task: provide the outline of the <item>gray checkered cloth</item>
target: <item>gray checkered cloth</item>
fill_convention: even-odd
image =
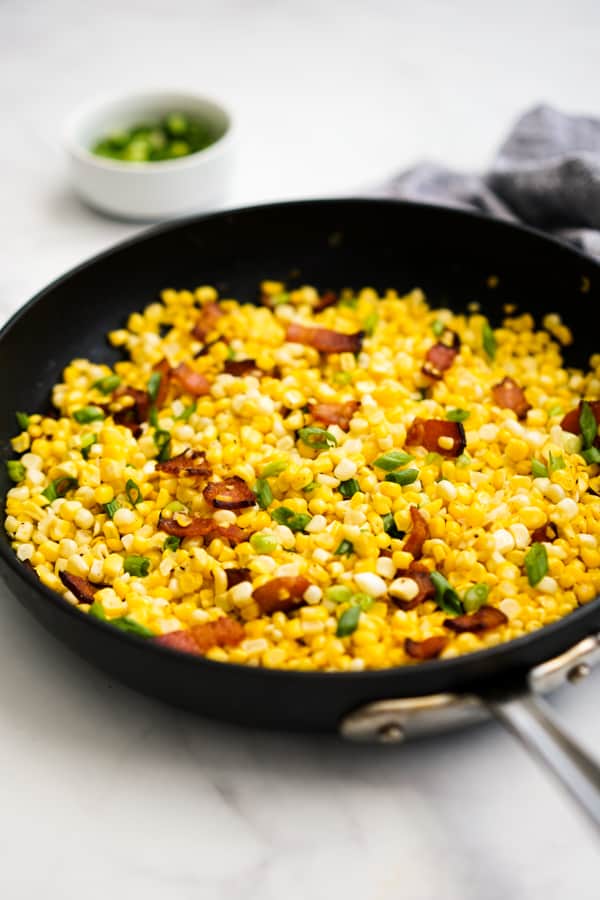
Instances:
[[[525,223],[546,231],[571,242],[591,255],[600,256],[600,120],[587,117],[566,115],[548,106],[538,106],[524,114],[517,122],[498,152],[489,171],[483,175],[459,173],[431,162],[423,162],[396,176],[376,190],[378,194],[479,211],[494,217]]]

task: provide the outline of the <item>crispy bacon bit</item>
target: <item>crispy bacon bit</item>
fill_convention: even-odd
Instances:
[[[580,434],[580,427],[579,423],[582,407],[581,401],[578,406],[566,414],[561,421],[561,428],[564,430],[574,434]],[[588,401],[590,407],[598,424],[600,425],[600,401]]]
[[[153,637],[152,642],[161,646],[167,647],[174,650],[199,655],[200,650],[196,641],[195,641],[191,631],[185,631],[181,630],[171,632],[167,634],[159,635]]]
[[[305,576],[282,576],[273,579],[253,591],[254,598],[263,613],[268,615],[278,611],[289,611],[302,604],[304,593],[311,584]]]
[[[471,614],[467,614],[444,620],[444,626],[457,633],[471,632],[478,633],[483,632],[498,627],[507,623],[509,618],[499,609],[486,605],[481,607],[478,611]]]
[[[231,375],[238,377],[249,375],[261,376],[265,373],[259,368],[254,359],[244,359],[242,360],[227,360],[224,364],[224,372]]]
[[[502,408],[507,408],[513,410],[519,419],[525,418],[528,411],[531,407],[527,401],[523,389],[511,377],[505,377],[502,381],[492,387],[492,394],[494,403]]]
[[[396,572],[396,577],[408,577],[415,581],[419,590],[416,596],[411,600],[403,600],[399,598],[392,598],[394,604],[403,610],[408,611],[417,607],[418,605],[435,596],[435,587],[431,579],[429,571],[425,565],[413,560],[406,570],[400,570]]]
[[[197,372],[185,363],[180,363],[172,372],[171,377],[184,391],[195,396],[201,396],[210,393],[211,384],[205,375]]]
[[[92,584],[84,578],[70,574],[65,571],[60,571],[59,576],[63,584],[76,598],[79,602],[90,604],[94,603],[94,594],[105,585],[100,584]]]
[[[147,421],[151,405],[149,397],[146,391],[126,386],[120,386],[113,394],[114,399],[129,397],[133,399],[133,404],[119,411],[112,414],[115,424],[123,425],[129,428],[137,438],[141,430],[140,426],[143,422]]]
[[[421,445],[430,452],[435,452],[447,458],[455,458],[461,455],[466,447],[466,436],[462,423],[436,419],[423,420],[417,416],[409,428],[406,439],[406,445]],[[453,441],[451,446],[445,446],[449,441]]]
[[[173,517],[161,517],[157,527],[168,534],[183,538],[190,537],[205,537],[209,542],[216,538],[226,541],[235,546],[247,539],[247,534],[237,524],[219,525],[210,517],[200,517],[192,518],[188,524],[182,525]]]
[[[193,337],[202,342],[206,340],[207,335],[214,329],[216,323],[223,313],[218,303],[214,302],[210,302],[203,306],[200,312],[199,317],[191,332]]]
[[[217,482],[212,482],[206,485],[203,492],[204,497],[207,503],[218,509],[234,510],[256,505],[256,496],[246,483],[238,476],[233,476]]]
[[[155,402],[156,408],[161,408],[165,403],[169,389],[169,381],[171,373],[171,367],[166,359],[162,359],[158,364],[153,367],[153,371],[160,374],[161,378]]]
[[[556,526],[553,522],[548,522],[534,530],[531,534],[531,539],[532,543],[539,542],[551,542],[558,537],[558,530]]]
[[[415,560],[421,557],[424,543],[429,537],[429,530],[427,521],[416,506],[410,506],[410,513],[413,527],[405,541],[403,549],[412,555]]]
[[[202,654],[214,646],[234,646],[240,643],[244,639],[245,635],[243,626],[236,620],[226,616],[223,616],[213,621],[200,625],[192,627],[191,632],[199,650]]]
[[[227,580],[227,587],[228,589],[242,582],[251,580],[250,575],[250,568],[238,567],[224,569]]]
[[[332,291],[325,291],[318,299],[312,308],[316,312],[321,311],[337,303],[338,299],[336,292]]]
[[[206,462],[206,458],[204,452],[189,448],[181,453],[165,461],[157,463],[156,470],[171,474],[191,477],[192,476],[210,476],[211,470]]]
[[[450,329],[445,329],[439,341],[428,350],[425,363],[422,368],[422,372],[430,377],[440,380],[443,374],[452,364],[460,349],[460,339],[458,335]]]
[[[443,636],[435,636],[421,641],[416,641],[409,638],[405,640],[404,648],[406,652],[411,658],[419,660],[427,660],[437,657],[447,645],[448,639]]]
[[[293,342],[313,347],[320,352],[326,353],[359,352],[361,348],[364,335],[363,331],[356,332],[351,334],[346,334],[323,328],[304,326],[298,323],[289,323],[286,333],[286,341]]]
[[[309,405],[309,410],[314,419],[326,425],[338,425],[343,431],[348,431],[351,419],[360,405],[359,401],[350,400],[352,401],[340,402],[315,403]]]

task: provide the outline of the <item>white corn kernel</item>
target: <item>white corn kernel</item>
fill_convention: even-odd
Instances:
[[[113,517],[113,522],[118,529],[125,527],[131,527],[135,521],[135,515],[133,511],[124,507],[116,510]]]
[[[457,490],[454,484],[446,479],[442,479],[437,483],[438,492],[444,499],[448,501],[452,501],[456,499],[457,494]]]
[[[323,596],[321,588],[317,585],[313,584],[308,587],[304,594],[304,600],[310,605],[314,605],[319,603]]]
[[[504,554],[514,549],[515,545],[515,541],[513,536],[509,530],[501,528],[495,531],[493,534],[495,542],[495,547],[497,552]]]
[[[535,585],[536,589],[544,593],[555,593],[558,586],[556,580],[550,576],[545,576]]]
[[[319,533],[323,531],[327,527],[327,522],[326,518],[322,515],[315,515],[311,520],[306,526],[305,531],[309,533]]]
[[[396,568],[391,558],[384,556],[380,556],[377,560],[375,568],[377,575],[387,579],[393,578]]]
[[[530,541],[530,533],[526,526],[520,523],[515,523],[509,527],[509,530],[512,535],[516,548],[523,549],[529,545]]]
[[[389,587],[389,592],[392,597],[406,601],[410,601],[414,599],[419,592],[419,587],[417,583],[414,579],[407,577],[399,577],[392,582]]]
[[[345,458],[335,467],[334,472],[335,477],[342,481],[344,481],[352,478],[356,475],[357,468],[355,463],[349,459]]]
[[[387,588],[386,584],[381,577],[373,573],[367,572],[354,574],[354,581],[361,592],[362,591],[372,597],[376,597],[385,595]]]
[[[578,504],[571,498],[566,497],[557,503],[557,508],[565,519],[570,520],[574,518],[578,513]]]

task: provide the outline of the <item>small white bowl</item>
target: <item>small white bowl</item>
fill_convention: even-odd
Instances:
[[[225,201],[232,171],[233,125],[231,114],[219,103],[206,97],[185,91],[157,90],[129,94],[98,100],[77,110],[67,122],[64,137],[73,185],[82,198],[100,211],[128,219],[152,221],[220,206]],[[117,130],[129,128],[141,122],[158,118],[171,112],[179,112],[208,121],[219,136],[215,143],[203,150],[178,159],[152,162],[127,162],[94,155],[90,149],[96,141]]]

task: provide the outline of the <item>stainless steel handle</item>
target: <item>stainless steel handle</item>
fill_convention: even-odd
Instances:
[[[527,750],[548,767],[563,786],[577,801],[595,825],[600,829],[600,765],[563,730],[556,720],[550,706],[542,697],[529,693],[514,698],[487,700],[486,704],[495,718],[517,737]]]

